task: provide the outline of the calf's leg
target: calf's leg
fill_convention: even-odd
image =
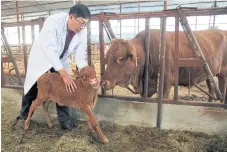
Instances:
[[[23,129],[27,130],[29,127],[30,123],[30,119],[32,115],[32,114],[35,110],[42,102],[37,98],[32,102],[32,105],[30,106],[28,116],[26,120],[25,121],[25,128]]]
[[[91,132],[94,133],[95,133],[92,123],[89,121],[88,121],[89,119],[90,118],[86,115],[87,122],[88,122],[88,126]]]
[[[46,89],[40,86],[45,86],[45,84],[39,83],[38,84],[38,94],[35,100],[33,101],[31,107],[30,105],[28,116],[26,120],[25,121],[25,128],[23,129],[27,130],[29,127],[30,123],[30,119],[32,114],[39,105],[42,105],[40,104],[48,100],[48,91],[44,90]]]
[[[98,95],[96,95],[93,101],[93,105],[91,107],[92,111],[95,107],[98,99]]]
[[[164,82],[163,93],[163,97],[164,99],[168,99],[169,98],[169,94],[173,83],[173,78],[172,80],[173,76],[173,75],[170,74],[172,73],[167,73],[170,71],[166,71],[164,78]]]
[[[94,128],[97,133],[98,134],[100,139],[102,143],[107,144],[109,141],[108,140],[103,133],[99,125],[98,121],[92,112],[92,109],[89,107],[85,107],[87,108],[81,109],[85,112],[88,123],[88,125],[89,125],[93,126],[90,128],[90,127],[88,128],[93,130],[90,131],[94,131],[92,128]]]
[[[52,129],[53,128],[53,124],[51,122],[49,117],[48,110],[49,105],[51,102],[52,101],[47,101],[42,103],[43,109],[45,111],[45,115],[47,122],[49,128]]]

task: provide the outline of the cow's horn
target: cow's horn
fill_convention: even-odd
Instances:
[[[137,59],[137,54],[136,49],[133,45],[133,44],[128,41],[127,42],[127,48],[129,52],[133,57],[132,60],[136,61]]]

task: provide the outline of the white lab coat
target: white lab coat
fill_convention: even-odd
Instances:
[[[31,49],[28,61],[27,71],[24,86],[24,95],[28,92],[35,83],[39,77],[53,67],[57,71],[64,67],[69,73],[69,58],[70,54],[74,51],[75,55],[75,60],[79,70],[84,67],[88,65],[85,54],[87,49],[87,37],[86,30],[84,29],[78,33],[75,34],[70,43],[68,49],[61,60],[59,58],[64,48],[67,31],[67,27],[68,13],[60,13],[49,16],[44,22],[43,27],[38,36],[36,40],[35,40]]]

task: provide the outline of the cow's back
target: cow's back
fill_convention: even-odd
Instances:
[[[227,65],[227,31],[225,30],[224,30],[221,32],[225,35],[226,41],[226,43],[223,55],[223,62],[225,63],[223,63],[226,67]]]
[[[223,34],[220,30],[212,29],[208,29],[210,30],[196,31],[194,32],[195,36],[200,48],[204,55],[213,74],[214,75],[219,74],[223,65],[223,56],[225,41],[226,43],[225,38]],[[189,81],[189,76],[190,74],[190,78],[191,84],[201,82],[207,79],[207,75],[203,67],[193,67],[195,68],[190,68],[190,70],[187,68],[180,68],[179,79],[179,84],[184,85],[188,85]],[[198,56],[193,52],[189,43],[184,33],[182,33],[184,32],[180,33],[179,42],[179,46],[180,55],[178,55],[182,58],[193,58]]]
[[[224,63],[224,58],[227,58],[227,54],[223,54],[225,46],[226,40],[225,35],[224,37],[223,31],[215,29],[207,29],[209,30],[194,31],[195,36],[204,55],[207,60],[212,72],[215,75],[219,73]],[[150,33],[150,69],[152,69],[153,74],[157,74],[159,65],[160,67],[159,56],[159,49],[161,40],[160,37],[160,30],[151,30]],[[166,31],[166,54],[165,58],[166,58],[165,62],[166,68],[172,71],[170,77],[173,75],[175,58],[175,32]],[[184,32],[180,30],[179,35],[179,58],[194,58],[197,56],[193,52],[186,36]],[[195,68],[190,68],[190,76],[191,82],[195,81],[200,82],[206,80],[206,74],[203,67],[197,67]],[[179,79],[179,84],[188,85],[189,79],[189,73],[187,68],[180,68]],[[143,32],[138,33],[134,39],[142,39],[145,43],[145,31],[141,31]]]
[[[212,29],[209,30],[199,31],[194,32],[199,45],[210,67],[212,72],[214,75],[219,73],[221,69],[221,67],[223,60],[223,49],[225,41],[225,38],[223,34],[220,30]],[[186,37],[187,36],[183,36],[184,34],[183,32],[182,35],[180,38],[180,49],[181,55],[179,56],[185,58],[192,57],[196,57],[196,56],[193,52],[190,46]],[[196,77],[205,72],[204,71],[203,68],[193,68],[192,71],[197,73],[197,76],[195,75]],[[184,42],[182,45],[181,41],[185,41]]]

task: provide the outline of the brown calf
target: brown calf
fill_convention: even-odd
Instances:
[[[47,73],[43,75],[39,78],[37,82],[38,92],[37,98],[33,101],[31,107],[30,107],[28,116],[25,122],[25,130],[29,129],[30,119],[32,114],[38,106],[42,104],[44,109],[47,121],[49,127],[52,128],[53,126],[50,120],[48,112],[48,106],[51,101],[57,102],[59,106],[68,106],[74,108],[79,108],[85,112],[88,123],[89,129],[93,132],[97,132],[102,143],[107,144],[108,140],[103,133],[99,125],[98,121],[92,111],[96,103],[97,96],[99,85],[94,68],[88,66],[81,69],[80,74],[73,71],[75,75],[78,75],[76,79],[74,80],[77,88],[74,92],[67,92],[64,82],[60,75],[56,73]]]

